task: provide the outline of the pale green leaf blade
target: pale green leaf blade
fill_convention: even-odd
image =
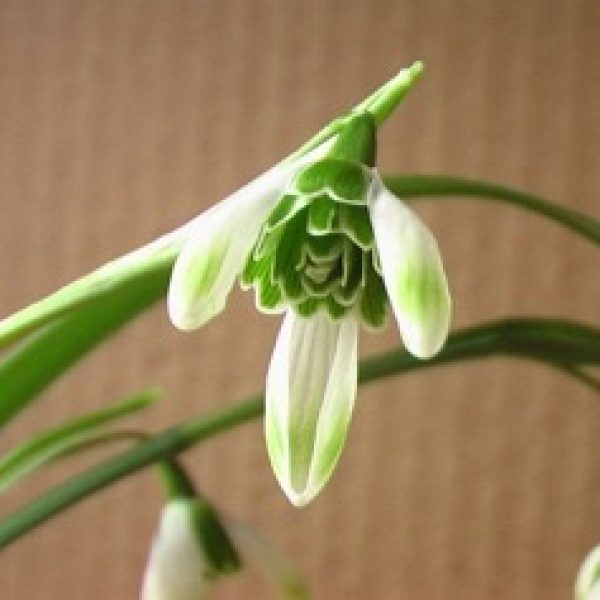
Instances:
[[[25,408],[42,391],[87,353],[165,295],[171,270],[170,265],[164,265],[161,269],[149,270],[143,277],[121,283],[110,292],[52,322],[27,338],[0,361],[0,429]]]
[[[70,453],[78,447],[83,447],[94,439],[103,427],[133,413],[148,407],[156,401],[159,393],[155,390],[147,390],[124,400],[114,405],[84,415],[43,432],[24,442],[0,459],[0,494],[10,487],[56,458]]]

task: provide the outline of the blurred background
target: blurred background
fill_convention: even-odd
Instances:
[[[425,78],[381,130],[379,164],[387,172],[440,172],[491,179],[531,191],[599,216],[600,167],[600,3],[594,0],[313,0],[0,0],[0,240],[0,312],[6,315],[98,265],[181,224],[297,147],[320,126],[358,101],[414,58],[426,61]],[[346,450],[333,480],[316,502],[301,511],[289,506],[271,475],[258,420],[190,451],[184,456],[200,487],[228,514],[257,526],[291,556],[305,574],[317,598],[498,599],[569,598],[578,564],[600,537],[600,401],[592,393],[538,365],[498,359],[407,375],[361,389]],[[280,319],[256,314],[251,294],[236,293],[223,316],[193,335],[174,331],[159,305],[76,368],[1,435],[2,450],[33,432],[156,383],[167,391],[163,403],[135,422],[151,431],[229,403],[261,388]],[[453,289],[456,327],[512,314],[564,315],[600,324],[600,282],[597,249],[554,226],[515,209],[470,201],[448,202],[420,201],[418,210],[439,238]],[[2,599],[135,598],[163,496],[154,472],[146,471],[94,496],[0,554]],[[0,499],[3,514],[98,458],[86,456],[45,472]],[[217,589],[216,598],[275,598],[256,572],[249,571]],[[362,335],[361,354],[398,345],[398,333],[390,326],[383,336]]]

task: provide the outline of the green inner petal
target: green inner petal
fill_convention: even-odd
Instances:
[[[267,229],[272,230],[289,220],[306,205],[306,199],[300,196],[289,194],[284,195],[268,217],[266,224]]]
[[[270,273],[271,269],[271,257],[267,255],[258,260],[251,254],[247,261],[241,276],[240,281],[243,289],[248,289],[257,280],[261,279],[265,273]]]
[[[329,191],[334,194],[337,201],[353,204],[366,204],[366,196],[370,180],[370,175],[360,164],[344,160],[332,158],[326,158],[308,166],[298,174],[294,182],[294,189],[301,195],[312,195]]]
[[[386,320],[388,300],[385,288],[380,276],[376,273],[370,260],[367,264],[366,274],[366,284],[364,288],[360,303],[360,314],[364,323],[368,326],[374,328],[380,328],[384,325]]]
[[[308,230],[311,234],[317,236],[325,234],[331,231],[337,214],[337,209],[335,201],[330,198],[327,194],[323,194],[311,199],[309,207]]]
[[[301,282],[301,276],[299,272],[295,270],[288,270],[283,276],[280,282],[281,287],[286,299],[295,302],[303,301],[309,297]]]
[[[374,236],[370,220],[365,214],[366,210],[362,207],[348,205],[341,207],[341,226],[343,230],[357,245],[366,250],[373,246]]]
[[[342,318],[347,313],[347,308],[336,301],[333,296],[330,295],[326,300],[326,308],[328,313],[332,318],[336,320]]]
[[[281,290],[279,286],[273,283],[268,273],[263,275],[258,282],[258,303],[260,308],[268,312],[272,311],[278,308],[282,302],[283,298]]]
[[[294,307],[297,313],[304,317],[309,317],[313,315],[318,309],[320,304],[319,299],[315,298],[310,298],[306,300],[296,304]]]
[[[336,259],[341,256],[344,243],[344,237],[336,234],[332,234],[324,236],[306,236],[304,243],[303,250],[310,258],[313,263],[329,262]]]
[[[310,197],[299,197],[289,194],[284,195],[263,227],[258,241],[248,259],[241,277],[242,287],[255,287],[258,307],[270,312],[291,304],[300,315],[311,317],[320,307],[337,320],[355,307],[363,322],[370,327],[381,327],[385,322],[388,300],[382,280],[368,211],[366,207],[338,201],[329,193],[318,193]],[[301,173],[296,184],[307,190],[315,190],[323,181],[323,172],[331,168],[342,177],[348,168],[348,162],[328,159],[313,165]]]
[[[303,242],[306,229],[306,211],[302,211],[295,216],[287,223],[283,226],[284,230],[274,251],[273,264],[273,279],[278,280],[283,279],[286,273],[291,270],[294,270],[301,259]]]

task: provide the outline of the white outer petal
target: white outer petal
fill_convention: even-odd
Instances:
[[[448,286],[437,242],[430,231],[407,205],[385,188],[379,176],[375,174],[369,210],[386,289],[405,345],[412,354],[420,358],[429,358],[438,352],[446,339],[450,325],[451,301]]]
[[[172,322],[178,329],[187,330],[198,328],[222,311],[236,278],[242,270],[260,231],[262,224],[276,204],[293,174],[305,163],[316,160],[324,155],[334,141],[329,141],[298,160],[278,164],[196,218],[189,226],[189,238],[178,257],[173,270],[167,298],[168,312]]]
[[[153,543],[144,578],[140,600],[200,600],[207,597],[208,583],[205,577],[205,559],[195,535],[192,516],[188,506],[188,500],[175,500],[169,502],[162,510],[159,528]]]
[[[283,490],[294,505],[303,506],[316,496],[332,474],[344,444],[356,395],[357,379],[357,320],[352,314],[334,323],[322,310],[309,318],[300,317],[291,309],[286,315],[276,343],[267,377],[265,413],[265,429],[268,453],[276,476]]]
[[[198,217],[190,233],[190,237],[181,252],[174,266],[168,294],[168,310],[171,321],[179,329],[188,330],[200,327],[223,309],[228,295],[255,242],[263,222],[276,203],[287,182],[290,169],[278,165]]]

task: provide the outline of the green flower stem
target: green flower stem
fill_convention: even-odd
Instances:
[[[166,495],[171,500],[185,498],[195,498],[197,495],[193,482],[184,469],[176,460],[164,460],[159,463],[158,468]]]
[[[555,221],[600,246],[600,223],[592,218],[567,207],[552,203],[539,197],[498,184],[445,175],[388,175],[383,177],[386,186],[397,195],[408,200],[426,196],[449,197],[476,197],[483,200],[490,200],[514,205],[524,209],[538,214]]]
[[[433,360],[421,361],[401,350],[390,351],[360,363],[359,381],[363,384],[397,374],[455,361],[498,356],[528,357],[551,364],[551,357],[557,360],[562,353],[562,361],[573,360],[575,356],[584,364],[600,364],[600,331],[586,326],[558,320],[510,319],[471,327],[451,334],[444,349]],[[260,416],[263,409],[262,395],[254,395],[243,402],[181,424],[156,435],[55,487],[5,518],[0,524],[0,548],[5,546],[62,511],[93,493],[149,465],[173,456],[200,442]]]

